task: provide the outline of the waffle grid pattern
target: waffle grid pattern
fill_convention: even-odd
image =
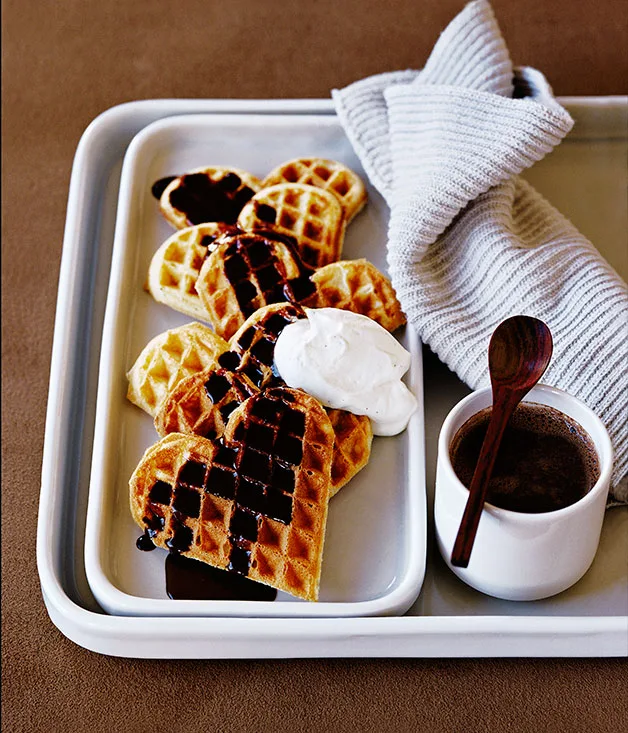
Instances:
[[[171,435],[149,449],[131,479],[131,506],[134,517],[157,545],[241,574],[310,600],[317,598],[326,521],[333,432],[330,423],[320,405],[302,392],[280,388],[259,393],[241,406],[230,422],[224,441],[214,443],[198,436]]]
[[[196,284],[203,264],[215,239],[230,229],[218,223],[209,223],[180,230],[165,241],[154,254],[149,268],[148,289],[155,300],[194,318],[208,322],[208,315],[203,304],[196,291]]]
[[[260,514],[256,538],[243,538],[245,542],[255,542],[251,549],[249,575],[251,579],[272,584],[295,595],[312,599],[317,595],[329,495],[330,476],[334,436],[330,422],[319,402],[302,392],[285,388],[273,388],[261,392],[242,406],[229,423],[225,437],[228,444],[238,446],[236,469],[239,475],[238,500],[243,496],[243,512]]]
[[[312,186],[326,190],[337,196],[342,205],[345,218],[348,224],[365,204],[367,196],[365,187],[360,178],[351,170],[337,161],[319,158],[302,158],[285,162],[276,168],[267,175],[262,184],[264,188],[283,183],[291,184],[295,183]]]
[[[365,259],[358,259],[332,263],[316,271],[311,278],[317,289],[318,295],[318,307],[332,307],[347,310],[370,317],[391,332],[406,322],[406,318],[402,310],[390,281],[373,265]]]
[[[210,366],[216,361],[217,357],[229,348],[229,344],[207,327],[197,323],[190,323],[158,335],[147,344],[127,374],[129,385],[127,395],[128,399],[153,417],[167,396],[169,391],[181,380]]]
[[[190,375],[177,383],[167,396],[155,416],[155,426],[159,435],[164,436],[169,433],[180,433],[200,435],[211,439],[222,436],[231,413],[249,397],[258,391],[246,376],[222,368],[214,364],[207,369]]]
[[[369,462],[373,435],[371,422],[368,416],[354,414],[344,410],[332,409],[326,409],[329,418],[335,435],[334,450],[331,473],[330,497],[334,495],[354,477]]]
[[[242,233],[229,237],[224,237],[204,263],[197,281],[196,288],[215,331],[225,338],[230,338],[255,311],[267,304],[287,301],[308,303],[316,299],[316,289],[309,277],[310,272],[303,269],[297,256],[288,244],[255,233]]]
[[[314,267],[319,267],[339,259],[341,253],[344,236],[345,222],[342,206],[336,196],[328,191],[310,185],[292,184],[279,184],[262,189],[244,206],[238,220],[238,224],[242,229],[271,228],[285,235],[296,238],[300,255],[305,263]]]
[[[268,386],[275,381],[280,381],[280,377],[273,371],[274,353],[274,347],[279,335],[286,325],[300,318],[305,318],[305,312],[299,305],[283,303],[265,306],[254,313],[243,325],[229,341],[230,350],[238,355],[239,359],[235,371],[246,374],[256,386],[261,389]]]

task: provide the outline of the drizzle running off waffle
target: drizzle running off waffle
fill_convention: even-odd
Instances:
[[[367,198],[366,190],[361,178],[350,169],[338,161],[314,157],[312,158],[300,158],[287,161],[281,164],[271,171],[262,182],[263,189],[281,183],[297,183],[312,186],[326,190],[337,196],[342,205],[345,219],[348,224],[365,205]]]
[[[159,201],[161,212],[168,222],[177,229],[208,222],[222,222],[234,225],[242,209],[247,202],[261,187],[259,179],[247,172],[238,168],[219,166],[212,166],[193,170],[170,181],[161,194]]]
[[[270,229],[295,239],[303,262],[313,267],[319,267],[338,260],[341,254],[346,224],[341,203],[337,196],[322,188],[295,183],[283,183],[261,189],[243,208],[237,222],[240,229],[251,230],[263,228]]]
[[[248,577],[307,600],[317,600],[320,578],[331,474],[334,433],[328,416],[320,404],[304,392],[278,387],[259,392],[244,402],[230,417],[224,437],[220,442],[196,436],[171,434],[147,450],[130,480],[130,508],[135,520],[157,546]]]

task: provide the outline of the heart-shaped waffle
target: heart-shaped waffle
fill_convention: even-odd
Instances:
[[[406,317],[402,310],[390,280],[371,263],[365,259],[334,262],[319,269],[312,274],[311,279],[316,286],[318,294],[317,307],[332,307],[350,311],[369,317],[391,332],[395,330],[406,322]]]
[[[290,241],[272,232],[240,232],[231,236],[225,236],[216,241],[214,249],[203,264],[196,284],[196,288],[211,323],[219,335],[228,340],[240,327],[246,319],[262,306],[273,303],[292,302],[306,305],[315,304],[317,299],[316,287],[310,279],[311,270],[304,266]]]
[[[279,165],[266,176],[262,183],[263,188],[282,183],[296,183],[309,185],[324,189],[337,196],[343,207],[344,217],[348,224],[365,205],[367,198],[366,188],[359,176],[346,166],[337,161],[313,157],[314,158],[300,158],[287,161]]]
[[[229,349],[229,344],[206,326],[199,323],[192,322],[157,335],[146,345],[127,374],[129,385],[127,393],[128,399],[154,417],[165,398],[178,382],[187,377],[215,364],[218,356]]]
[[[147,450],[130,480],[130,505],[133,518],[157,546],[248,577],[307,600],[317,600],[320,577],[329,492],[334,434],[327,414],[319,403],[304,392],[282,388],[272,388],[252,396],[231,415],[223,441],[213,441],[197,436],[171,434]]]
[[[261,182],[254,175],[238,168],[219,166],[213,166],[196,169],[175,178],[164,189],[159,200],[160,210],[168,222],[178,229],[208,222],[221,222],[235,224],[242,208],[261,187]]]
[[[196,319],[208,321],[208,315],[196,291],[195,286],[203,263],[216,239],[225,233],[234,233],[238,231],[234,226],[215,222],[211,222],[179,230],[167,239],[153,255],[148,273],[147,288],[155,300]]]
[[[283,183],[262,189],[244,206],[238,218],[238,227],[248,230],[268,228],[296,239],[299,252],[303,261],[313,267],[319,267],[339,259],[342,249],[346,224],[341,203],[335,195],[321,188],[295,183]]]

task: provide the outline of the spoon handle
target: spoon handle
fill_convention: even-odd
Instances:
[[[451,564],[465,569],[468,565],[479,522],[485,501],[489,482],[491,477],[497,453],[508,421],[522,397],[521,391],[498,390],[493,392],[493,406],[487,430],[469,488],[469,494],[451,556]]]

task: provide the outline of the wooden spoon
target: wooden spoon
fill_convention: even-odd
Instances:
[[[498,325],[493,334],[489,346],[489,370],[492,388],[493,406],[488,426],[469,489],[469,495],[451,556],[452,565],[467,568],[497,454],[508,421],[520,401],[539,380],[549,364],[553,349],[552,336],[546,324],[536,318],[520,315],[509,318]]]

